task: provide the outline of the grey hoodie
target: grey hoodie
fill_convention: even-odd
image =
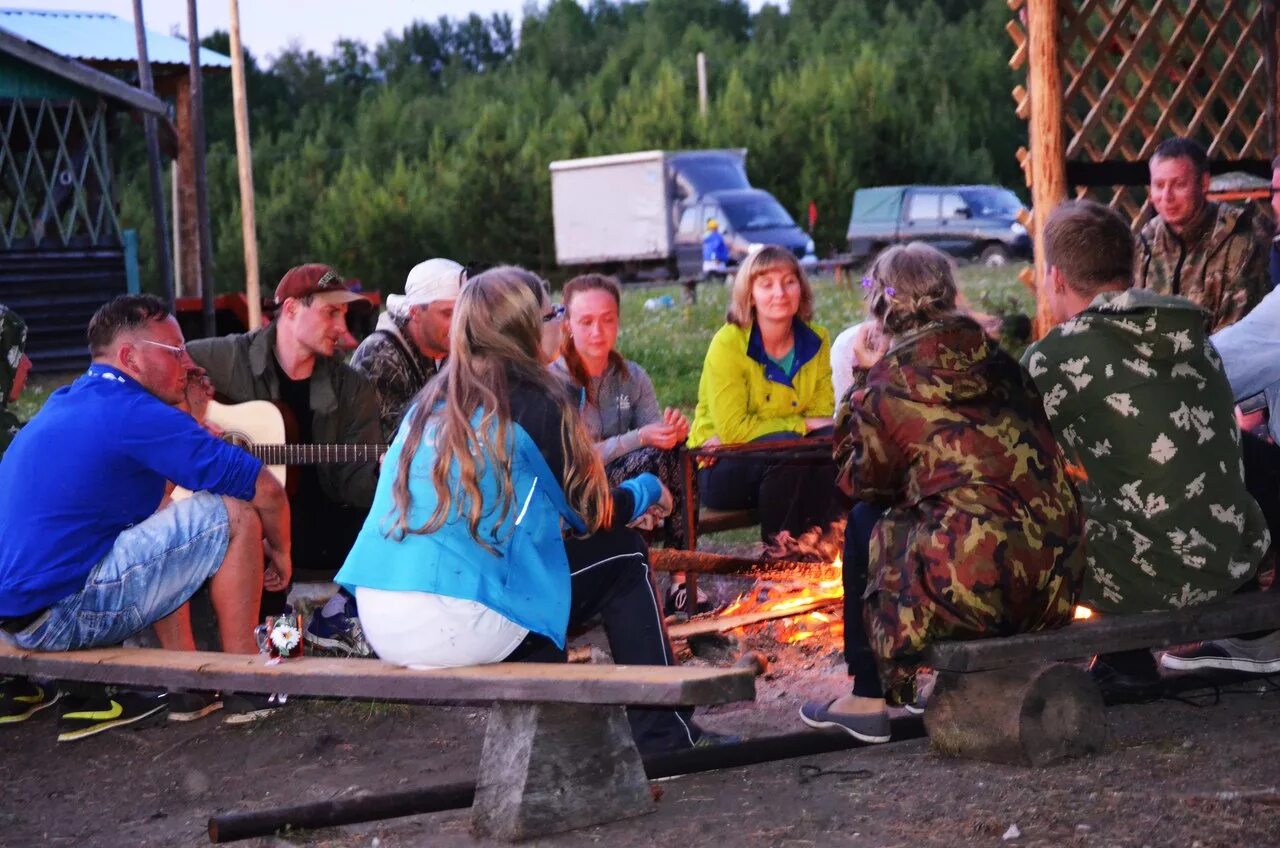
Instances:
[[[584,422],[596,445],[602,459],[606,464],[619,457],[643,447],[639,433],[640,428],[663,420],[652,383],[646,372],[636,362],[626,361],[627,376],[612,364],[600,378],[592,378],[598,404],[587,404],[585,390],[575,382],[564,361],[561,357],[552,364],[551,370],[577,397]]]

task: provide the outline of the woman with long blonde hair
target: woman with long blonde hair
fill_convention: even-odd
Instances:
[[[567,627],[601,614],[615,661],[621,664],[674,665],[642,538],[628,526],[669,508],[670,497],[653,475],[641,475],[610,491],[603,468],[570,397],[546,368],[559,351],[562,311],[552,304],[544,281],[523,269],[501,266],[468,281],[457,300],[446,366],[415,400],[386,455],[373,506],[337,581],[355,594],[366,639],[382,659],[413,667],[459,666],[511,660],[563,660]],[[643,752],[692,747],[703,734],[683,710],[630,710],[633,732]]]

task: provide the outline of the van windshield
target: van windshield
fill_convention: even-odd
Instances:
[[[717,191],[743,189],[750,187],[741,161],[727,156],[687,156],[675,158],[674,163],[677,171],[691,186],[694,194],[699,195]]]
[[[974,218],[1013,218],[1023,209],[1023,205],[1014,193],[1006,189],[994,188],[965,189],[961,193],[970,210],[970,216]]]
[[[796,226],[789,214],[774,198],[764,195],[732,200],[719,199],[726,216],[735,229],[740,231],[774,228],[791,228]]]

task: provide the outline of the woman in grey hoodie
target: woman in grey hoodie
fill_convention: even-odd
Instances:
[[[595,441],[611,482],[619,482],[646,471],[657,475],[673,496],[674,506],[664,528],[664,540],[669,547],[683,547],[686,539],[678,447],[688,437],[689,423],[677,409],[660,410],[650,378],[638,364],[624,359],[616,349],[622,293],[617,281],[605,275],[589,274],[570,279],[562,292],[567,324],[560,358],[553,363],[552,371],[576,394],[584,423]]]

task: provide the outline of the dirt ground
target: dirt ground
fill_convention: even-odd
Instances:
[[[1100,756],[1039,770],[942,759],[921,739],[666,780],[654,815],[548,838],[533,845],[697,846],[1081,846],[1187,846],[1280,846],[1280,698],[1255,683],[1235,688],[1215,705],[1166,702],[1109,709],[1109,749]],[[53,717],[42,717],[0,732],[0,846],[195,846],[208,844],[205,829],[211,813],[306,802],[473,779],[483,733],[485,709],[295,700],[281,713],[255,726],[227,727],[216,718],[110,732],[72,744],[56,744]],[[757,701],[706,710],[698,719],[712,730],[759,736],[801,731],[795,710],[805,699],[840,694],[846,686],[838,645],[828,643],[777,647],[763,626],[736,643],[714,645],[722,660],[752,646],[774,652],[772,672],[759,680]],[[245,841],[248,846],[472,846],[466,810]],[[806,781],[800,767],[816,766],[825,773]],[[865,769],[862,778],[838,773]]]

